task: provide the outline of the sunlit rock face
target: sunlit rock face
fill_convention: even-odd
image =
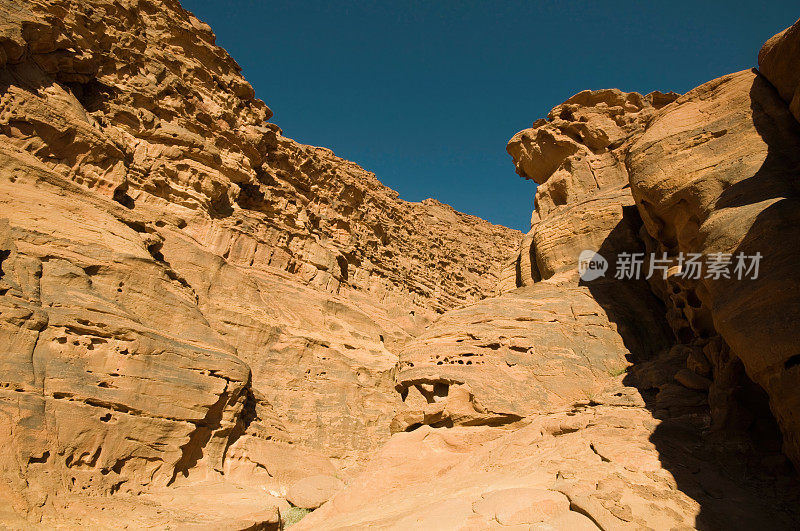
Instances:
[[[793,350],[798,293],[794,275],[797,189],[796,26],[768,41],[759,57],[762,73],[744,72],[714,80],[688,93],[628,93],[617,90],[581,91],[507,144],[518,174],[539,184],[528,235],[457,212],[435,200],[407,203],[366,170],[323,149],[287,139],[207,25],[170,0],[0,1],[0,445],[0,524],[14,528],[143,527],[276,529],[313,509],[297,528],[572,529],[794,527],[800,490],[781,451],[797,461],[797,356]],[[587,249],[613,263],[621,253],[762,252],[762,277],[744,284],[725,279],[684,282],[672,267],[667,279],[579,279],[577,257]]]
[[[256,507],[289,507],[282,499],[293,484],[306,477],[343,477],[389,436],[388,425],[401,401],[392,376],[399,348],[444,310],[489,296],[522,234],[461,213],[434,200],[408,204],[370,173],[322,148],[301,145],[283,136],[231,57],[215,44],[211,28],[171,1],[41,1],[0,3],[0,360],[0,440],[7,450],[2,456],[3,499],[19,514],[44,519],[73,494],[144,494],[169,486],[205,522],[224,517],[224,504],[193,503],[197,481],[234,481],[242,488],[253,488],[249,513]],[[274,510],[251,520],[276,523]],[[188,524],[181,510],[168,517]]]
[[[516,286],[527,285],[560,273],[575,274],[579,253],[585,249],[597,250],[604,244],[606,254],[639,249],[638,222],[633,207],[625,158],[631,142],[641,133],[657,111],[677,98],[678,94],[654,92],[645,96],[610,89],[594,91],[583,91],[551,110],[546,119],[537,120],[531,129],[520,131],[509,142],[507,148],[519,175],[538,183],[530,230],[524,240],[519,253]]]

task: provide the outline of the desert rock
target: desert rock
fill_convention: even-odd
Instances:
[[[641,132],[656,111],[676,98],[676,94],[655,92],[646,96],[614,90],[582,91],[550,111],[546,120],[538,120],[532,128],[517,133],[508,143],[507,150],[512,157],[518,174],[538,183],[530,231],[523,242],[518,260],[517,287],[567,272],[574,274],[580,252],[586,249],[598,250],[603,245],[606,259],[611,258],[618,252],[639,250],[641,243],[637,237],[638,226],[628,186],[628,176],[624,158],[631,139]]]
[[[797,302],[800,298],[793,265],[800,257],[795,247],[781,242],[796,240],[798,190],[790,177],[800,170],[800,127],[772,85],[760,74],[748,70],[720,78],[692,90],[662,112],[632,147],[628,159],[632,190],[648,233],[658,243],[658,253],[665,253],[677,263],[680,253],[724,254],[735,264],[738,255],[755,256],[758,252],[762,257],[757,279],[732,272],[719,278],[679,279],[671,283],[669,299],[680,311],[696,336],[701,339],[722,336],[710,353],[715,375],[711,395],[726,403],[715,404],[718,425],[725,424],[747,398],[730,398],[722,388],[747,384],[748,377],[767,392],[771,409],[781,426],[788,454],[796,461],[800,460],[797,390],[798,376],[794,369],[794,334],[786,325],[800,318]],[[737,363],[747,372],[735,377]]]
[[[797,25],[768,40],[759,57],[759,71],[743,71],[707,83],[684,95],[600,90],[579,92],[510,140],[507,148],[518,174],[539,184],[527,235],[460,213],[434,199],[409,204],[364,169],[320,147],[302,145],[286,137],[207,26],[172,0],[0,1],[0,445],[0,525],[16,528],[143,527],[279,529],[288,515],[313,510],[296,529],[394,528],[399,529],[656,529],[797,527],[800,489],[785,456],[800,464],[800,425],[795,323],[800,319],[796,278],[798,218],[796,176],[800,168]],[[664,279],[579,278],[578,257],[586,249],[613,263],[621,253],[660,253],[673,260]],[[683,278],[681,254],[762,254],[759,278]]]
[[[354,469],[389,436],[388,425],[400,403],[392,376],[398,349],[445,309],[490,295],[521,234],[457,212],[434,200],[406,203],[370,173],[322,148],[301,145],[283,136],[231,57],[215,44],[211,29],[174,2],[53,1],[1,2],[0,137],[0,367],[0,440],[7,449],[0,468],[15,511],[35,520],[58,512],[59,496],[141,493],[223,479],[236,483],[219,489],[265,488],[281,499],[291,485],[306,477]],[[135,522],[137,512],[123,504]]]
[[[286,498],[292,505],[303,508],[312,509],[316,509],[329,499],[344,485],[342,481],[333,476],[318,475],[306,477],[293,484],[288,490]]]
[[[422,424],[437,426],[464,425],[496,425],[513,422],[535,413],[558,411],[583,401],[599,400],[618,391],[620,375],[625,373],[631,354],[617,329],[619,325],[611,322],[607,313],[586,287],[541,282],[446,313],[422,334],[405,345],[400,355],[397,387],[404,398],[404,406],[393,424],[393,430],[409,429]],[[627,395],[615,398],[621,403],[640,404],[638,397]],[[654,319],[653,329],[657,331],[661,323]]]
[[[768,40],[761,49],[758,56],[758,64],[759,72],[766,77],[777,90],[781,98],[789,105],[789,109],[796,118],[800,121],[800,76],[796,66],[800,60],[800,20],[792,26]]]

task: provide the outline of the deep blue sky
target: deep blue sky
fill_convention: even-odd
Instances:
[[[219,43],[238,61],[257,94],[276,113],[272,120],[283,128],[285,134],[301,142],[326,147],[376,173],[380,180],[411,202],[433,197],[460,210],[507,226],[528,230],[534,185],[516,176],[504,146],[509,138],[579,90],[613,87],[645,93],[654,90],[683,92],[718,76],[755,66],[758,49],[767,38],[793,23],[800,15],[797,0],[640,2],[472,1],[381,2],[214,0],[183,0],[183,5],[213,27]]]

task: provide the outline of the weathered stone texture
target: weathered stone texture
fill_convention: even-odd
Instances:
[[[392,376],[399,348],[444,310],[491,295],[522,234],[455,211],[432,199],[417,203],[404,202],[370,173],[322,148],[301,145],[283,136],[231,57],[215,44],[210,28],[171,0],[0,2],[0,402],[3,482],[8,482],[15,511],[47,520],[54,505],[74,494],[132,494],[226,478],[255,491],[252,502],[277,508],[287,489],[304,477],[347,473],[389,436],[388,424],[400,403]]]
[[[285,136],[208,27],[171,0],[0,0],[0,446],[0,524],[15,528],[142,527],[277,529],[292,511],[315,509],[297,528],[641,529],[796,527],[799,487],[784,454],[800,464],[797,332],[800,294],[796,279],[800,158],[797,63],[800,31],[796,25],[768,41],[759,57],[759,70],[730,74],[682,95],[601,90],[579,92],[507,144],[518,174],[539,184],[528,235],[460,213],[436,201],[404,202],[371,173],[323,148],[301,145]],[[614,262],[621,252],[664,252],[674,262],[667,279],[580,281],[577,256],[587,248]],[[679,253],[741,253],[763,255],[759,279],[682,279]]]

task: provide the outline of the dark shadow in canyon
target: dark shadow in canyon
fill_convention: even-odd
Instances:
[[[597,251],[611,263],[606,278],[583,283],[617,326],[634,364],[622,382],[638,389],[649,411],[660,421],[650,439],[657,449],[662,466],[673,475],[678,489],[694,499],[701,506],[695,525],[700,530],[743,529],[796,529],[800,518],[800,484],[790,464],[780,453],[780,433],[768,406],[766,393],[748,378],[740,361],[732,356],[723,382],[731,388],[717,392],[712,401],[726,399],[725,404],[709,407],[703,392],[689,389],[672,380],[659,388],[652,385],[652,378],[642,378],[642,371],[662,371],[670,376],[687,364],[681,349],[697,339],[688,327],[674,333],[666,320],[667,307],[655,294],[647,281],[617,280],[613,278],[615,258],[620,251],[634,252],[627,236],[633,227],[642,227],[638,211],[626,207],[623,219]],[[770,209],[787,208],[779,201],[761,212],[739,247],[750,254],[762,244],[767,234],[780,234],[780,222],[792,224],[796,233],[800,224],[800,209],[795,201],[793,213],[772,213]],[[717,208],[741,206],[776,197],[786,191],[786,186],[759,185],[760,171],[751,178],[732,186],[722,194]],[[786,151],[774,156],[771,149],[763,168],[769,176],[775,163],[781,165],[786,175]],[[773,121],[769,121],[770,137],[755,117],[757,128],[769,145],[777,132]],[[721,427],[711,420],[728,414],[737,421]],[[788,246],[796,264],[800,263],[798,246]],[[641,239],[639,252],[647,252]],[[754,91],[762,92],[767,88],[754,86]],[[794,293],[794,301],[800,300],[800,293]],[[759,326],[758,322],[751,322],[746,326]],[[796,184],[786,184],[793,190]]]

